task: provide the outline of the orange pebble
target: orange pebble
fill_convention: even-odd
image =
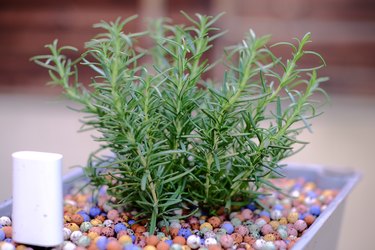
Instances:
[[[152,235],[148,237],[147,236],[146,243],[148,245],[157,246],[157,245],[159,242],[159,238],[157,236],[153,235]]]
[[[86,235],[92,240],[93,240],[99,237],[99,234],[95,232],[90,232]]]
[[[103,223],[105,221],[106,217],[102,215],[99,215],[94,218],[102,222],[100,223]]]
[[[256,240],[254,237],[247,235],[245,236],[244,237],[243,241],[248,244],[250,245],[254,245],[253,244]]]
[[[213,228],[217,228],[219,227],[221,223],[221,219],[220,218],[216,216],[213,216],[208,219],[208,223],[210,223],[211,224]]]
[[[179,229],[177,228],[170,228],[170,232],[169,232],[172,237],[173,238],[177,236],[179,231]]]
[[[276,239],[274,235],[270,233],[271,234],[267,234],[263,236],[263,239],[266,241],[275,241],[275,239]]]
[[[237,233],[233,233],[229,236],[231,236],[234,242],[234,243],[239,244],[243,241],[243,238],[241,234]]]
[[[12,236],[12,227],[10,226],[5,226],[3,227],[2,228],[3,232],[4,231],[6,238],[11,238]]]
[[[121,244],[117,241],[113,240],[114,241],[109,241],[107,245],[107,250],[122,250],[122,248]]]
[[[97,226],[101,225],[102,223],[102,221],[96,218],[94,220],[93,218],[90,222],[94,227]]]
[[[266,221],[266,223],[269,223],[270,222],[270,218],[267,216],[262,216],[260,217]]]
[[[87,249],[88,250],[98,250],[98,249],[96,245],[96,243],[92,242]]]
[[[212,244],[208,246],[208,250],[221,250],[222,249],[220,245],[218,244]]]
[[[143,226],[138,226],[135,230],[135,234],[138,235],[142,235],[145,231],[146,233],[146,228]]]
[[[125,244],[132,243],[132,238],[128,235],[124,235],[120,237],[119,236],[119,240],[118,238],[119,243],[123,245]]]
[[[77,224],[73,223],[68,223],[64,225],[66,226],[64,227],[66,227],[72,231],[70,232],[78,231],[80,230],[79,226]]]
[[[180,236],[176,236],[173,240],[173,243],[181,245],[185,245],[186,241],[184,237]]]
[[[288,222],[286,218],[285,217],[281,217],[283,218],[280,218],[279,222],[281,225],[285,225],[289,223]]]
[[[307,215],[306,215],[304,219],[307,225],[309,226],[315,221],[315,217],[313,215],[309,214]]]
[[[71,216],[67,214],[65,214],[64,217],[64,223],[70,223],[71,221]]]
[[[273,230],[277,230],[277,229],[280,224],[278,221],[271,221],[268,223],[272,226]]]
[[[142,249],[145,250],[156,250],[156,247],[151,245],[147,245]]]
[[[71,220],[72,222],[77,224],[79,226],[83,223],[84,219],[80,214],[75,214],[71,216]]]
[[[168,250],[170,248],[169,244],[164,241],[160,241],[157,245],[157,247],[156,245],[157,250]]]

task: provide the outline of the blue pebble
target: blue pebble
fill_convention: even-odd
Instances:
[[[115,232],[118,233],[123,230],[127,230],[127,227],[122,223],[117,223],[114,227]]]
[[[89,222],[91,220],[89,215],[85,213],[80,215],[83,217],[83,218],[85,222]]]
[[[104,236],[99,236],[96,242],[96,245],[99,250],[105,250],[108,242],[108,239]]]
[[[205,244],[205,239],[204,238],[200,238],[201,245],[204,246]]]
[[[234,231],[234,226],[230,223],[226,222],[222,224],[221,227],[222,228],[226,230],[227,234],[232,234]]]
[[[141,249],[137,246],[133,244],[126,244],[123,249],[126,250],[139,250]]]
[[[132,220],[132,219],[128,221],[128,224],[131,225],[135,224],[135,220]]]
[[[173,240],[167,239],[169,240],[165,240],[165,244],[166,242],[170,247],[173,243]]]
[[[133,244],[136,240],[136,236],[134,234],[129,236],[131,237]]]
[[[3,241],[5,238],[5,232],[2,230],[0,230],[0,241]]]
[[[186,239],[192,234],[190,230],[190,229],[185,228],[181,228],[180,230],[179,228],[178,236],[182,236],[183,237]]]
[[[301,183],[297,183],[293,186],[292,190],[301,190],[302,186],[302,184]]]
[[[96,216],[100,215],[101,212],[100,208],[96,207],[92,207],[89,212],[89,215],[93,218],[97,217]]]
[[[275,204],[277,205],[274,205],[273,209],[275,210],[279,210],[280,211],[284,210],[284,206],[280,204]]]
[[[316,193],[312,191],[308,191],[306,195],[307,195],[307,197],[315,199],[313,198],[317,198],[317,194]]]
[[[100,196],[106,195],[107,191],[107,188],[103,186],[99,189],[99,195],[102,195]]]
[[[299,214],[299,218],[300,220],[304,220],[304,218],[310,213],[302,213],[304,214]]]
[[[11,243],[13,242],[11,238],[6,238],[4,241],[4,242]]]
[[[268,211],[262,210],[264,211],[261,211],[259,215],[262,216],[264,216],[270,218],[270,213]]]
[[[254,203],[251,203],[247,205],[246,208],[251,209],[249,210],[255,211],[256,209],[256,207]]]
[[[318,205],[314,205],[312,206],[311,206],[309,211],[310,211],[311,214],[315,216],[319,216],[321,212],[321,210],[319,206]]]

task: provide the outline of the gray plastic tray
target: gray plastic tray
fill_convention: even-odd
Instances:
[[[316,220],[310,228],[308,233],[305,233],[292,249],[294,250],[305,250],[328,249],[336,249],[338,237],[340,232],[340,228],[345,202],[349,194],[356,184],[360,179],[360,174],[353,171],[346,171],[338,169],[333,169],[321,166],[315,165],[289,164],[283,171],[287,177],[291,178],[302,177],[309,181],[315,182],[320,188],[329,189],[336,189],[340,190],[338,194],[335,198]],[[64,184],[64,194],[66,194],[70,189],[75,181],[83,178],[82,169],[75,169],[64,176],[63,180]],[[12,204],[11,198],[0,203],[0,216],[11,216]]]

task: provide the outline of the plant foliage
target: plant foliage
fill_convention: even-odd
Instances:
[[[321,66],[314,68],[305,68],[298,66],[305,55],[317,56],[324,63],[320,55],[305,48],[310,41],[310,33],[292,43],[279,43],[272,46],[287,46],[292,52],[291,57],[287,59],[276,56],[267,44],[270,37],[257,37],[251,30],[240,44],[226,49],[223,61],[226,67],[221,84],[213,84],[203,75],[216,64],[208,62],[206,54],[213,47],[213,41],[224,33],[212,25],[222,16],[211,17],[197,14],[194,18],[183,13],[190,25],[177,25],[159,20],[146,32],[136,33],[125,33],[124,28],[135,16],[123,20],[118,18],[115,22],[102,22],[93,26],[105,31],[86,43],[85,50],[77,60],[68,59],[63,53],[76,48],[68,46],[59,47],[57,40],[46,46],[51,54],[33,57],[33,61],[47,69],[52,80],[50,84],[61,86],[66,96],[82,105],[80,111],[87,114],[83,120],[84,128],[96,129],[102,135],[95,139],[101,143],[100,149],[91,155],[85,171],[95,186],[107,185],[110,193],[119,205],[137,208],[150,218],[150,231],[154,230],[157,220],[165,220],[175,216],[178,209],[200,207],[213,212],[223,206],[229,211],[232,205],[246,203],[258,195],[257,189],[263,185],[272,185],[268,179],[279,175],[280,161],[303,148],[306,142],[298,141],[297,135],[310,126],[309,120],[318,115],[319,102],[314,100],[316,94],[326,94],[318,85],[327,79],[317,77],[317,71]],[[82,84],[78,76],[78,63],[91,67],[93,74],[89,86]],[[153,38],[155,46],[147,49],[137,47],[137,41],[143,37]],[[102,157],[100,151],[109,149],[115,157]]]

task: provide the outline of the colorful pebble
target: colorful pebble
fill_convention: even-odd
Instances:
[[[148,235],[147,221],[140,221],[136,216],[138,211],[129,211],[115,210],[110,204],[105,192],[101,192],[102,197],[98,197],[96,206],[90,207],[89,202],[93,200],[87,195],[80,194],[76,196],[70,195],[64,200],[64,239],[63,250],[81,250],[85,249],[98,250],[138,250],[142,249],[151,250],[189,250],[194,249],[205,250],[234,249],[243,250],[260,249],[264,250],[289,249],[324,210],[329,202],[334,198],[337,192],[332,190],[320,190],[310,183],[304,183],[303,181],[289,180],[284,183],[290,189],[285,192],[297,198],[293,199],[272,191],[269,196],[260,196],[259,201],[270,210],[259,208],[252,203],[243,208],[228,215],[224,213],[224,209],[218,209],[216,216],[209,216],[201,212],[182,220],[161,221],[157,223],[158,227],[156,235]],[[26,250],[25,246],[21,245],[15,246],[11,239],[12,235],[11,218],[4,216],[0,216],[0,250],[3,250],[4,244],[10,244],[15,250]]]

